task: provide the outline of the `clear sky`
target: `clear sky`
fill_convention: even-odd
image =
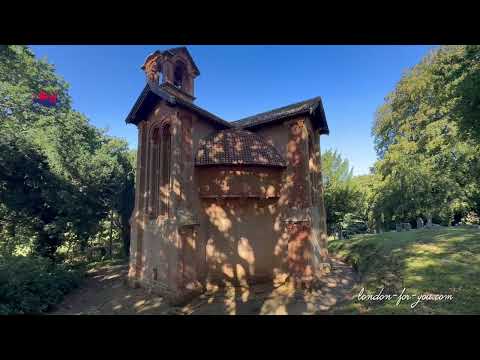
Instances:
[[[187,46],[201,73],[195,83],[196,104],[228,121],[234,120],[321,95],[331,135],[321,137],[322,150],[329,148],[337,149],[349,160],[355,175],[366,174],[376,158],[371,131],[375,111],[383,102],[386,95],[392,90],[404,71],[414,66],[433,46],[310,46],[195,46]],[[133,46],[56,46],[31,46],[37,56],[44,57],[55,66],[57,73],[69,83],[74,108],[86,115],[95,126],[108,129],[109,134],[127,139],[131,148],[137,147],[137,133],[135,125],[126,125],[124,121],[145,84],[145,77],[140,68],[146,56],[158,49],[163,50],[179,45]]]

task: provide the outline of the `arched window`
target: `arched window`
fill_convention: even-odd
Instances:
[[[149,189],[148,212],[153,219],[159,216],[168,216],[169,208],[170,184],[171,145],[170,126],[167,125],[153,129],[150,140],[149,169],[147,179],[149,180],[147,185]]]
[[[159,85],[162,84],[164,79],[163,80],[164,75],[163,77],[163,73],[162,69],[163,71],[161,64],[158,64],[157,67],[157,71],[158,83]]]
[[[312,133],[309,133],[308,150],[308,155],[309,153],[308,159],[309,165],[310,179],[311,197],[312,205],[315,205],[317,202],[318,180],[318,176],[316,166],[316,158],[314,141],[314,137]],[[313,165],[313,170],[311,165]]]
[[[174,85],[178,88],[182,89],[184,85],[185,75],[186,70],[185,66],[181,61],[177,61],[175,64],[174,77]]]
[[[160,154],[161,138],[160,134],[160,130],[158,127],[153,130],[150,142],[149,177],[149,191],[148,212],[152,217],[156,217],[158,213],[158,198],[159,182],[158,178],[159,176]]]
[[[147,62],[145,66],[145,70],[147,77],[147,81],[151,84],[158,85],[162,83],[163,83],[163,70],[162,65],[161,63],[157,61],[152,60],[148,62]]]
[[[170,195],[170,185],[171,163],[171,138],[170,125],[165,125],[162,130],[162,147],[161,151],[162,157],[161,161],[162,165],[160,177],[160,189],[161,193],[160,204],[160,216],[168,216],[169,211]]]

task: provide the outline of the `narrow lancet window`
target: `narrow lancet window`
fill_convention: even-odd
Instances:
[[[161,173],[159,178],[160,182],[160,190],[161,194],[160,201],[160,216],[168,217],[169,210],[170,194],[170,184],[171,162],[171,142],[170,125],[165,125],[162,130],[161,151]]]
[[[182,89],[183,89],[184,83],[185,71],[185,67],[183,63],[179,61],[178,60],[175,66],[174,77],[174,84],[177,88]]]
[[[309,162],[310,181],[311,197],[311,201],[313,206],[317,203],[316,199],[317,195],[317,183],[318,179],[317,175],[316,160],[314,143],[314,139],[312,134],[309,134],[308,150],[309,156],[308,160]]]
[[[150,141],[148,183],[148,212],[153,219],[159,216],[168,217],[170,197],[171,151],[171,144],[170,125],[164,125],[166,126],[154,128]]]
[[[158,214],[159,174],[159,166],[160,158],[159,153],[161,145],[161,138],[159,128],[155,128],[152,134],[150,144],[150,149],[149,170],[148,174],[149,182],[148,180],[149,187],[148,212],[151,217],[156,217]]]

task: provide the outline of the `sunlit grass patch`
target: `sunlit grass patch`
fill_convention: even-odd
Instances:
[[[354,297],[351,303],[344,305],[339,309],[340,313],[397,314],[480,314],[480,301],[478,297],[480,290],[480,230],[472,228],[440,228],[430,230],[426,229],[370,235],[357,236],[351,239],[333,241],[328,245],[331,252],[344,258],[359,272],[361,279],[358,290],[364,287],[367,293],[376,294],[383,289],[383,293],[400,294],[404,288],[411,299],[398,302],[392,300],[382,301],[362,301]],[[452,294],[453,300],[433,300],[435,294]],[[413,300],[423,297],[426,301],[420,301],[412,307]]]

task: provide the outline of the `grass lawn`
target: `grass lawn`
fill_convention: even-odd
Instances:
[[[480,314],[480,229],[471,227],[454,227],[430,229],[414,230],[406,232],[360,235],[347,240],[336,240],[329,243],[331,253],[341,256],[359,272],[361,281],[354,292],[355,296],[352,301],[339,307],[337,313],[344,314]],[[452,299],[434,300],[433,296],[427,294],[452,295]],[[371,296],[380,294],[383,288],[382,295],[391,295],[390,299],[383,297],[383,301],[373,300]],[[363,300],[358,296],[363,287]],[[404,288],[402,299],[398,300]],[[412,309],[412,304],[417,303]]]

